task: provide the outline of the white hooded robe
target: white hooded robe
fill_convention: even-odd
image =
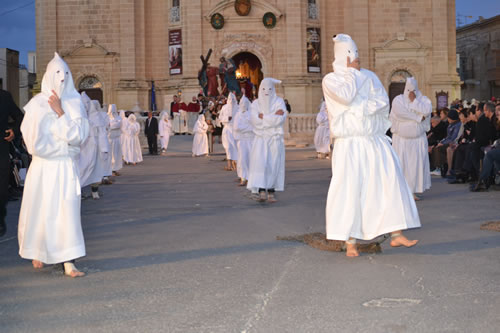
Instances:
[[[110,144],[111,160],[111,167],[112,171],[118,171],[123,168],[123,163],[121,141],[121,124],[122,120],[118,112],[115,104],[111,104],[108,108],[109,126],[109,131],[108,136]]]
[[[227,159],[237,161],[238,159],[238,152],[236,143],[233,134],[233,123],[234,117],[238,111],[238,104],[235,95],[231,92],[228,97],[228,102],[222,108],[219,115],[219,121],[223,124],[223,128],[221,138],[223,146],[225,150]]]
[[[89,134],[86,140],[82,144],[80,149],[80,153],[78,157],[78,162],[80,179],[80,183],[82,188],[86,186],[91,184],[91,176],[95,168],[97,156],[97,144],[93,135],[91,135],[92,131],[92,124],[89,120]],[[91,101],[84,91],[81,96],[87,115],[87,119],[89,118],[91,109]]]
[[[393,134],[393,147],[399,157],[402,169],[408,184],[413,193],[421,193],[431,188],[431,179],[429,162],[428,145],[426,134],[430,129],[430,121],[432,110],[432,102],[418,90],[418,85],[416,79],[412,77],[407,79],[405,86],[404,94],[395,97],[393,101],[390,115],[390,119],[392,123],[391,131]],[[415,91],[416,99],[411,103],[408,96],[411,91]]]
[[[261,83],[259,89],[259,98],[252,103],[251,108],[251,122],[255,136],[253,142],[250,157],[249,172],[247,188],[255,194],[260,189],[273,189],[276,191],[284,191],[285,169],[284,125],[288,114],[283,98],[276,96],[275,85],[282,82],[272,78],[265,78]],[[281,115],[274,114],[279,110],[283,110],[285,114]],[[258,118],[261,113],[263,114],[263,119]]]
[[[95,166],[93,171],[86,182],[89,184],[101,183],[103,177],[111,175],[110,167],[110,148],[107,131],[106,129],[108,125],[107,116],[105,119],[102,115],[101,107],[99,101],[95,100],[91,100],[91,107],[89,112],[90,132],[90,136],[93,136],[97,146],[97,152],[95,160]]]
[[[159,127],[160,143],[161,149],[163,150],[167,150],[169,142],[170,136],[174,135],[173,134],[172,127],[172,122],[169,118],[168,111],[167,113],[166,111],[161,114],[158,127]]]
[[[374,73],[364,69],[360,71],[347,67],[347,57],[352,61],[358,57],[357,47],[349,36],[344,34],[335,36],[335,54],[334,71],[323,78],[323,91],[330,118],[330,128],[335,140],[332,162],[332,178],[328,194],[326,210],[326,227],[327,239],[346,241],[350,238],[369,240],[386,233],[404,229],[420,227],[420,221],[412,193],[407,184],[401,169],[398,158],[385,134],[391,125],[388,118],[389,108],[389,99],[383,86]]]
[[[330,152],[330,136],[329,121],[325,102],[322,102],[319,113],[317,114],[316,121],[318,125],[315,132],[314,141],[316,152],[326,154]]]
[[[247,97],[243,95],[239,104],[239,110],[234,119],[233,130],[235,139],[237,144],[238,154],[237,173],[239,178],[247,180],[249,175],[250,154],[254,137],[253,128],[251,122],[251,102]]]
[[[196,122],[193,129],[194,135],[192,148],[192,152],[194,156],[200,156],[208,154],[208,139],[207,135],[208,125],[205,120],[205,115],[201,114]]]
[[[120,113],[120,117],[122,120],[120,130],[121,134],[120,135],[120,141],[121,145],[122,159],[123,159],[125,148],[125,144],[127,128],[129,122],[125,112],[124,110],[120,110],[119,115]]]
[[[137,163],[143,161],[142,154],[139,137],[140,129],[140,124],[136,120],[136,116],[132,113],[128,118],[128,124],[126,128],[125,145],[124,156],[124,160],[128,163]]]
[[[41,93],[32,98],[24,108],[26,112],[21,127],[22,134],[27,148],[33,159],[27,173],[19,218],[18,235],[19,253],[22,258],[37,260],[47,264],[61,263],[85,256],[85,247],[81,223],[80,207],[81,199],[81,187],[76,159],[80,151],[80,146],[89,135],[89,126],[80,94],[75,89],[71,73],[68,66],[56,52],[54,59],[49,62],[41,84]],[[65,114],[59,118],[47,102],[53,90],[57,92]]]

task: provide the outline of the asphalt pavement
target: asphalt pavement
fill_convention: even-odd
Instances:
[[[90,199],[82,201],[82,220],[88,256],[77,261],[77,265],[87,273],[87,277],[75,279],[64,277],[59,266],[49,266],[36,272],[29,261],[19,258],[16,232],[20,201],[8,205],[8,233],[0,241],[0,332],[500,332],[500,233],[480,230],[480,223],[500,219],[500,192],[470,193],[465,185],[449,185],[434,176],[432,187],[417,204],[423,227],[406,233],[409,238],[419,239],[420,243],[412,249],[392,248],[384,242],[382,253],[347,259],[343,253],[320,251],[301,243],[275,240],[277,236],[290,236],[313,232],[324,232],[326,196],[331,175],[330,160],[316,160],[313,149],[288,149],[286,155],[286,191],[277,194],[278,204],[260,204],[251,200],[246,189],[237,186],[235,173],[225,171],[221,146],[216,144],[216,153],[209,157],[191,157],[191,136],[173,136],[166,156],[144,156],[144,162],[135,166],[126,166],[113,185],[101,186],[102,198],[97,201]]]

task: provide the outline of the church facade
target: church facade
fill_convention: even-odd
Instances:
[[[339,33],[349,33],[358,45],[362,67],[374,70],[392,97],[401,92],[406,77],[415,76],[419,82],[421,91],[435,103],[435,94],[440,91],[447,92],[450,101],[460,96],[460,83],[456,68],[455,0],[424,0],[416,1],[392,0],[163,0],[36,0],[38,78],[42,77],[46,65],[56,50],[67,61],[73,73],[75,85],[106,104],[117,103],[118,109],[131,110],[137,103],[142,110],[150,109],[151,88],[154,81],[158,109],[168,109],[173,95],[181,95],[186,102],[201,91],[197,77],[202,64],[200,56],[206,57],[208,50],[213,49],[208,62],[213,66],[218,66],[220,56],[233,59],[238,69],[237,75],[249,78],[256,87],[262,77],[273,77],[283,81],[277,92],[289,100],[294,113],[315,113],[322,97],[321,81],[323,76],[332,70],[333,52],[332,36]]]

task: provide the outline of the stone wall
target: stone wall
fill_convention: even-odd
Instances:
[[[71,66],[76,85],[86,76],[95,76],[102,82],[105,104],[115,103],[121,109],[130,109],[138,102],[143,109],[148,109],[151,81],[155,80],[158,109],[168,108],[172,95],[181,91],[186,101],[199,92],[197,73],[201,65],[200,56],[210,48],[214,50],[210,63],[217,65],[220,55],[232,56],[241,51],[248,51],[256,55],[262,63],[264,75],[278,78],[283,81],[277,92],[288,99],[295,113],[314,113],[322,98],[321,80],[331,69],[333,58],[332,35],[339,33],[350,33],[358,44],[363,66],[375,71],[388,89],[394,71],[403,70],[417,77],[423,92],[435,103],[434,93],[441,90],[449,91],[451,99],[460,96],[459,81],[455,68],[455,0],[423,0],[417,1],[395,0],[316,0],[319,13],[318,19],[308,18],[308,0],[253,0],[249,16],[238,16],[234,9],[234,2],[227,0],[180,0],[180,21],[173,22],[170,18],[172,1],[158,0],[36,0],[38,75],[41,79],[46,63],[52,58],[54,50],[60,52]],[[307,27],[321,28],[321,73],[307,73],[306,32]],[[170,75],[168,65],[168,32],[172,29],[182,29],[183,75]],[[216,31],[210,24],[210,17],[215,11],[225,16],[225,27]],[[268,29],[262,25],[262,15],[271,11],[277,18],[276,28]]]

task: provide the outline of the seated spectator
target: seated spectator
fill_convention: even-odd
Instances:
[[[494,118],[495,125],[496,135],[495,133],[496,140],[493,144],[491,148],[486,154],[483,160],[483,166],[479,178],[478,183],[475,184],[469,189],[474,192],[478,192],[483,190],[487,190],[494,181],[494,175],[500,176],[500,104],[497,104],[495,111],[495,120]]]
[[[470,177],[472,181],[477,181],[480,173],[480,162],[483,156],[483,149],[492,144],[495,139],[496,133],[494,113],[495,115],[495,107],[493,103],[486,103],[484,106],[484,114],[477,120],[475,135],[472,143],[468,147],[466,153],[466,158],[463,167],[463,173],[466,175],[461,177],[466,179],[466,178]]]
[[[447,116],[449,124],[447,128],[447,136],[437,144],[431,147],[431,156],[432,164],[437,168],[430,174],[435,175],[440,175],[443,177],[446,175],[448,167],[446,156],[446,150],[450,144],[455,142],[458,138],[462,125],[459,119],[458,112],[453,109],[449,111]]]
[[[465,110],[463,110],[459,112],[459,119],[462,126],[460,130],[458,138],[456,142],[452,142],[448,147],[446,151],[447,153],[447,163],[449,167],[445,177],[447,177],[451,176],[453,168],[453,159],[455,151],[463,140],[465,131],[465,127],[468,121],[468,112]]]
[[[452,184],[464,183],[466,181],[461,177],[456,177],[462,172],[463,166],[465,160],[467,148],[472,142],[475,135],[475,129],[477,120],[475,116],[475,105],[469,109],[468,116],[464,125],[464,130],[461,136],[458,141],[458,145],[455,150],[453,154],[450,175],[451,173],[452,177],[450,177],[449,183]]]

